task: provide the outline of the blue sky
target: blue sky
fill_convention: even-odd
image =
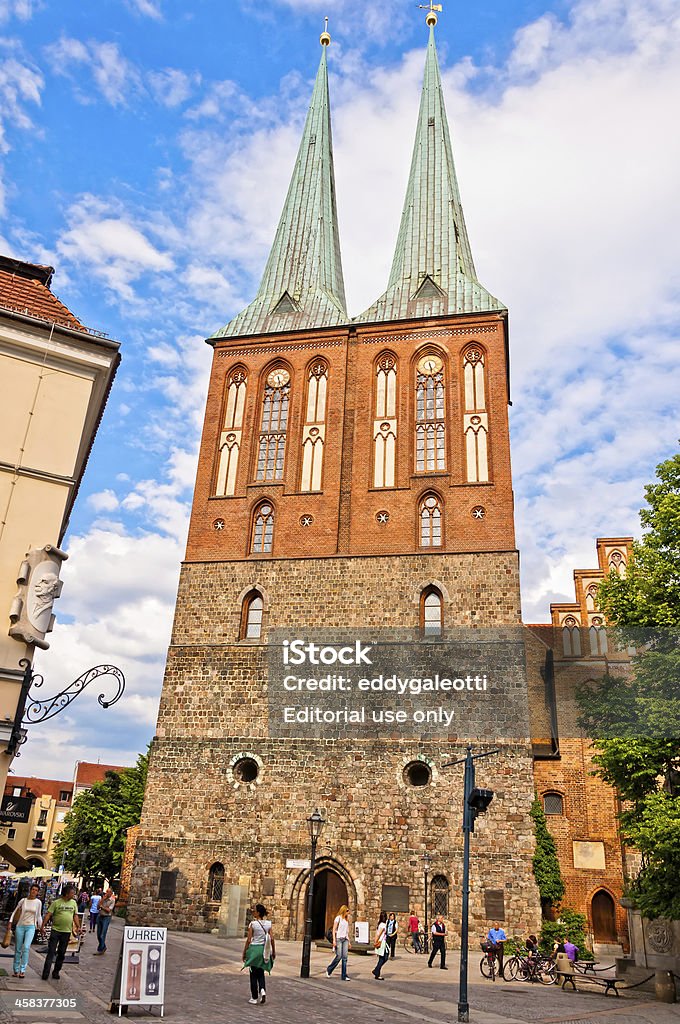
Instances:
[[[101,0],[91,5],[36,0],[0,0],[0,251],[57,267],[53,289],[85,323],[122,341],[123,361],[71,523],[65,579],[51,651],[38,661],[53,689],[94,664],[111,659],[127,673],[128,691],[120,706],[103,713],[91,693],[51,724],[35,728],[16,771],[69,778],[74,758],[131,763],[153,733],[189,508],[210,354],[202,339],[237,313],[254,295],[286,190],[319,58],[318,36],[327,13],[333,38],[330,59],[339,218],[350,313],[362,311],[385,289],[407,176],[427,38],[423,12],[404,0],[367,5],[357,0],[270,0],[264,3],[162,0]],[[594,537],[636,533],[643,489],[658,462],[676,450],[678,436],[680,139],[674,129],[680,92],[680,24],[673,0],[581,0],[550,5],[532,2],[447,5],[436,31],[461,192],[479,279],[510,307],[513,462],[525,619],[546,620],[550,601],[571,595],[571,569],[594,565]]]

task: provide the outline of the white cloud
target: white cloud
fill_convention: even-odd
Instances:
[[[27,21],[31,19],[36,10],[40,9],[42,5],[38,0],[0,0],[0,25],[15,17],[22,21]]]
[[[109,489],[92,494],[87,499],[88,503],[96,512],[105,511],[115,511],[119,506],[119,501],[115,493]]]
[[[127,106],[142,87],[141,76],[136,67],[124,57],[116,43],[91,41],[86,42],[63,35],[58,41],[46,47],[46,53],[53,71],[70,79],[75,83],[77,97],[84,103],[91,102],[89,87],[85,84],[75,67],[82,67],[91,74],[94,84],[104,98],[113,106]]]
[[[126,0],[128,6],[134,11],[142,15],[158,20],[162,19],[161,1],[159,0],[134,0]]]
[[[0,39],[0,54],[4,49],[9,54],[0,61],[0,155],[7,154],[11,148],[10,135],[15,130],[38,132],[27,109],[31,105],[39,107],[41,103],[41,97],[45,84],[42,74],[24,58],[16,41],[9,39]],[[3,184],[2,168],[0,164],[0,215],[4,212],[7,187]]]
[[[94,274],[101,277],[112,291],[125,300],[133,301],[136,297],[132,284],[146,273],[158,274],[170,271],[174,265],[171,255],[156,248],[147,236],[150,226],[131,224],[117,207],[105,203],[93,196],[86,195],[71,207],[67,215],[70,226],[62,235],[57,244],[58,255],[72,264],[86,266],[90,276]]]
[[[153,94],[158,101],[168,108],[175,108],[186,102],[192,95],[195,89],[200,82],[199,74],[190,75],[179,69],[167,68],[160,71],[148,73],[147,80]]]

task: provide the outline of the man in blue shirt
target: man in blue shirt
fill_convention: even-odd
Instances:
[[[503,961],[504,943],[507,939],[506,934],[497,921],[489,931],[487,937],[487,941],[493,946],[498,962],[498,972],[500,977],[503,977]]]

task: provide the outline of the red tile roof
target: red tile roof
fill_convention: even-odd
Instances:
[[[0,307],[15,312],[31,316],[84,332],[88,330],[52,292],[49,287],[54,272],[54,268],[24,262],[0,255]]]
[[[104,781],[106,773],[109,771],[120,772],[125,770],[125,766],[120,766],[80,761],[76,763],[75,787],[91,787],[94,783]]]
[[[34,777],[18,777],[14,775],[8,775],[5,785],[5,795],[12,795],[14,789],[18,787],[30,790],[36,797],[51,796],[56,802],[60,802],[60,792],[67,792],[71,794],[73,790],[73,783],[69,781],[47,780]]]

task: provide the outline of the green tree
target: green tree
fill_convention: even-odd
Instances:
[[[563,897],[565,889],[564,882],[561,874],[555,841],[548,828],[544,811],[538,798],[534,798],[530,812],[534,824],[535,844],[535,850],[532,863],[534,875],[540,896],[542,909],[544,916],[550,908],[558,905]]]
[[[594,758],[599,776],[617,788],[626,805],[620,819],[623,840],[642,854],[642,869],[629,890],[645,917],[680,917],[680,569],[680,455],[676,455],[657,466],[657,482],[645,488],[647,506],[640,513],[644,536],[635,546],[624,578],[612,571],[598,588],[598,604],[613,626],[618,646],[634,646],[639,653],[633,658],[633,676],[625,680],[606,675],[595,688],[581,687],[576,696],[582,711],[580,722],[599,750]]]
[[[140,821],[148,764],[148,754],[140,754],[134,767],[117,772],[108,771],[104,780],[76,797],[72,808],[65,818],[65,826],[55,843],[55,856],[68,870],[79,873],[84,870],[88,875],[97,875],[113,879],[119,874],[124,851],[126,830]]]

